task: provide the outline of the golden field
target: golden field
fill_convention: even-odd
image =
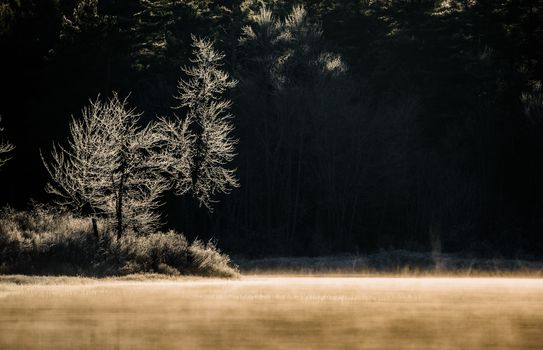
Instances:
[[[254,275],[232,280],[192,278],[150,279],[142,278],[124,279],[42,278],[0,278],[0,349],[295,349],[543,349],[543,279],[532,278],[460,277],[390,277]]]

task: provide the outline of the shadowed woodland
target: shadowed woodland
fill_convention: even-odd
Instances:
[[[42,165],[69,148],[72,121],[82,117],[82,107],[112,103],[134,109],[134,134],[159,127],[162,136],[183,130],[175,116],[191,115],[191,105],[179,98],[180,80],[188,81],[192,73],[183,67],[194,67],[193,38],[208,38],[224,56],[220,69],[232,76],[232,83],[223,92],[231,115],[225,119],[235,147],[224,160],[233,171],[209,198],[196,188],[189,168],[162,168],[163,173],[183,173],[160,198],[160,204],[151,199],[138,215],[160,215],[149,219],[153,230],[171,228],[185,233],[189,240],[217,238],[221,247],[230,254],[247,257],[319,255],[370,252],[389,249],[467,253],[487,257],[540,258],[543,247],[543,85],[543,5],[537,0],[299,1],[294,5],[287,1],[35,0],[0,0],[1,96],[0,203],[21,210],[29,208],[29,199],[52,203],[51,188],[45,192],[46,184],[55,180],[55,171]],[[101,221],[104,216],[119,219],[111,199],[98,203],[78,203],[69,210],[88,216],[96,208]],[[135,184],[135,193],[150,195]],[[149,149],[167,147],[160,141]]]

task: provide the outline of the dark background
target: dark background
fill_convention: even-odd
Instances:
[[[290,49],[294,57],[281,74],[287,81],[279,86],[269,64],[277,48],[248,46],[237,43],[244,25],[250,24],[259,4],[252,1],[180,1],[98,0],[98,16],[74,16],[75,0],[0,0],[0,111],[5,129],[3,136],[17,146],[12,159],[0,172],[0,204],[25,209],[30,199],[50,201],[43,189],[48,177],[40,159],[40,149],[47,155],[53,142],[65,141],[69,122],[91,98],[117,91],[123,96],[130,94],[129,103],[144,112],[143,121],[150,121],[158,115],[171,115],[181,65],[189,64],[191,33],[211,37],[226,55],[224,68],[241,82],[231,94],[239,155],[235,162],[242,187],[221,198],[211,215],[190,198],[168,198],[164,211],[167,225],[181,230],[190,237],[217,238],[222,249],[230,253],[250,257],[276,255],[315,255],[368,252],[384,249],[436,250],[492,257],[540,258],[543,250],[543,168],[542,91],[536,86],[542,79],[543,5],[537,0],[451,1],[452,9],[441,8],[438,1],[304,1],[312,22],[321,22],[324,36],[307,50],[295,43]],[[340,54],[349,70],[337,78],[318,74],[311,65],[321,51]],[[267,1],[279,19],[290,11],[292,1]]]

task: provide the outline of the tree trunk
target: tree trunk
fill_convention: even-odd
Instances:
[[[122,212],[123,204],[123,200],[124,178],[124,174],[123,174],[120,179],[118,196],[117,197],[116,210],[117,232],[117,239],[119,240],[121,237],[123,233],[123,217]]]
[[[95,217],[92,217],[91,219],[93,231],[94,235],[97,240],[99,239],[99,234],[97,225],[97,221]]]

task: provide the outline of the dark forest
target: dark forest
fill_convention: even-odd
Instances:
[[[224,56],[222,67],[238,83],[230,91],[233,135],[238,141],[232,165],[240,184],[227,195],[219,195],[209,210],[191,196],[167,195],[161,208],[164,229],[174,228],[192,239],[216,239],[222,249],[232,255],[251,258],[270,256],[311,256],[368,253],[392,249],[459,253],[483,257],[541,259],[543,246],[543,4],[537,0],[370,1],[366,0],[278,1],[226,0],[222,1],[158,0],[1,0],[0,5],[0,57],[2,137],[16,147],[0,171],[0,203],[23,211],[34,201],[48,203],[52,197],[43,189],[50,178],[39,154],[50,154],[54,143],[64,144],[72,117],[81,116],[81,109],[97,96],[110,97],[115,92],[141,115],[141,123],[180,113],[176,99],[178,81],[186,75],[181,68],[190,64],[192,35],[210,39]]]

